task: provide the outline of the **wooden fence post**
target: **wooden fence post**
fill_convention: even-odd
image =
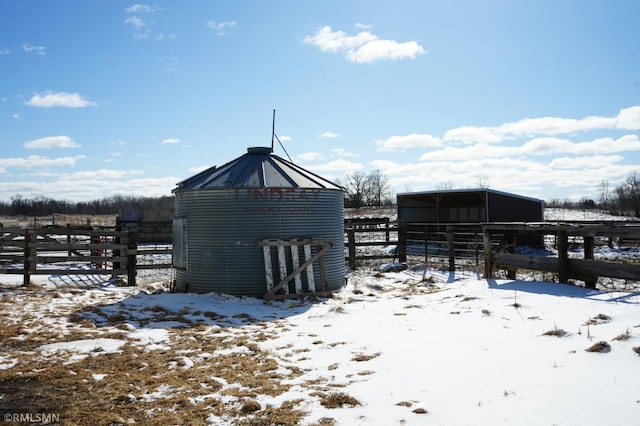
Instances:
[[[115,236],[114,240],[115,244],[121,244],[121,239],[120,235],[123,228],[119,216],[117,216],[116,219]],[[112,263],[112,270],[119,270],[121,267],[121,262],[117,261]],[[116,249],[112,251],[113,257],[120,257],[121,253],[121,249]],[[114,280],[118,276],[113,275]]]
[[[428,225],[425,224],[424,227],[424,245],[425,263],[425,268],[428,268]]]
[[[137,246],[137,231],[131,231],[127,233],[127,258],[128,286],[135,286],[136,282]]]
[[[492,236],[490,231],[485,229],[483,233],[483,239],[484,261],[484,274],[483,278],[488,279],[493,278],[493,269],[492,242]]]
[[[390,233],[389,229],[390,221],[388,217],[386,217],[384,221],[385,233],[385,240],[386,242],[390,242]]]
[[[594,259],[594,236],[586,236],[583,238],[584,242],[584,259]],[[595,289],[598,278],[597,276],[590,276],[585,279],[585,287],[591,289]]]
[[[447,225],[446,230],[447,238],[447,242],[449,262],[449,271],[451,272],[455,271],[455,248],[454,227],[451,225]]]
[[[25,229],[24,250],[23,275],[23,286],[28,286],[30,283],[31,272],[33,268],[34,270],[33,260],[35,260],[36,249],[35,242],[35,230],[29,229]]]
[[[508,250],[509,253],[514,254],[516,253],[517,243],[517,233],[512,233],[514,234],[509,235],[509,239],[507,244]],[[517,269],[513,268],[511,269],[507,269],[507,278],[510,279],[516,279],[516,270]]]
[[[567,231],[560,230],[557,232],[558,246],[558,278],[560,283],[568,283],[569,270],[568,253],[568,238]]]
[[[66,241],[70,248],[71,245],[71,226],[68,222],[66,225],[67,231],[66,237]],[[70,249],[67,252],[67,256],[70,258],[72,255],[72,250]]]
[[[398,224],[398,247],[397,245],[398,262],[402,263],[406,263],[407,259],[407,223],[404,221],[399,221]]]
[[[347,229],[348,243],[349,268],[353,270],[357,269],[356,260],[355,232],[354,226]]]

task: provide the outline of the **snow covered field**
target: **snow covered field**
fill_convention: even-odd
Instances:
[[[406,271],[383,273],[363,269],[349,274],[348,284],[329,300],[272,302],[217,294],[174,294],[161,291],[170,275],[145,275],[139,288],[118,287],[95,278],[36,276],[31,287],[20,288],[21,276],[0,277],[0,414],[14,416],[21,413],[58,415],[62,424],[361,425],[604,425],[637,425],[640,412],[640,294],[627,291],[595,291],[564,284],[519,280],[485,280],[470,272],[438,272],[417,266]]]
[[[0,409],[3,413],[28,412],[58,413],[66,424],[233,424],[370,425],[415,424],[464,425],[479,424],[568,425],[637,424],[640,408],[640,294],[590,291],[574,286],[548,283],[481,279],[475,275],[417,270],[382,274],[364,270],[351,274],[347,286],[329,300],[264,304],[261,300],[220,295],[172,294],[92,284],[67,286],[45,282],[31,288],[5,288],[0,297]]]

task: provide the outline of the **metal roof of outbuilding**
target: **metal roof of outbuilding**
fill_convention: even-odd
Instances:
[[[460,194],[481,193],[492,193],[520,199],[524,199],[537,202],[544,203],[544,200],[502,191],[486,188],[468,188],[463,189],[457,189],[435,190],[423,191],[400,193],[396,194],[398,198],[409,197],[417,197],[429,195]]]
[[[174,191],[198,189],[264,188],[262,187],[295,188],[329,189],[344,190],[340,186],[328,180],[302,168],[274,154],[270,147],[252,147],[247,149],[247,153],[219,167],[212,167],[178,183]]]

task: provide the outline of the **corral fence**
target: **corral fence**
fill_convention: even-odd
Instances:
[[[452,271],[461,268],[482,271],[485,278],[493,278],[497,270],[503,270],[508,278],[515,278],[517,270],[556,274],[560,283],[567,283],[570,279],[584,281],[587,288],[595,288],[599,277],[638,282],[640,277],[640,222],[629,221],[506,223],[457,223],[453,224],[393,222],[385,218],[353,218],[345,220],[345,260],[351,270],[381,262],[422,263],[430,267]],[[636,256],[627,256],[632,251],[638,252]],[[620,256],[609,256],[609,252]]]
[[[620,252],[636,250],[640,242],[640,222],[623,221],[589,222],[577,222],[507,223],[488,223],[483,225],[484,257],[484,278],[492,278],[496,269],[507,270],[507,277],[515,279],[517,270],[530,270],[556,273],[560,283],[567,283],[571,279],[584,281],[586,288],[596,288],[599,276],[623,280],[640,281],[640,261],[629,256],[622,256],[612,260],[594,259],[595,247],[605,247]],[[551,245],[556,253],[552,257],[535,253],[517,253],[518,240],[532,236],[544,237],[548,247],[551,236]]]
[[[388,218],[351,218],[345,220],[345,238],[346,254],[345,259],[350,268],[354,269],[380,260],[399,263],[414,262],[422,262],[433,267],[442,268],[452,271],[456,270],[456,265],[474,268],[481,267],[483,260],[483,232],[480,223],[466,223],[454,224],[394,222]]]
[[[138,239],[138,230],[120,226],[112,227],[68,226],[47,226],[35,229],[12,227],[0,227],[0,274],[23,274],[23,285],[29,285],[32,275],[110,275],[114,278],[127,275],[127,285],[135,286],[137,271],[144,269],[163,269],[172,267],[171,262],[149,262],[145,260],[158,255],[171,259],[172,248],[171,244],[142,244]]]

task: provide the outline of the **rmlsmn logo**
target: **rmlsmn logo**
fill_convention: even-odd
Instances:
[[[5,413],[3,417],[4,422],[9,423],[13,422],[18,423],[60,423],[60,415],[56,413]]]

